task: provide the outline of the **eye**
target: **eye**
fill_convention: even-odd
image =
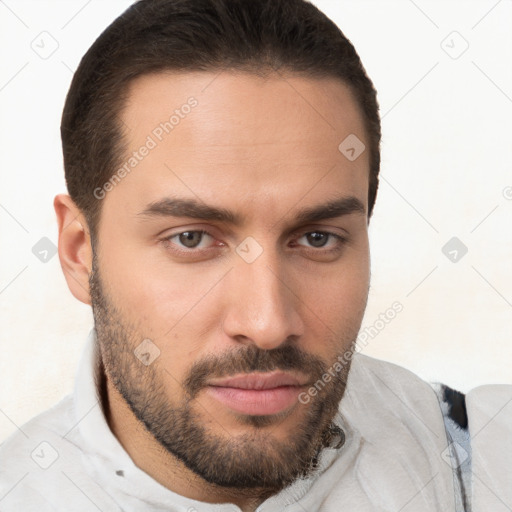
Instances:
[[[207,247],[201,246],[201,243],[205,240],[205,236],[213,239],[213,237],[203,230],[190,230],[171,235],[161,240],[166,242],[177,246],[177,250],[183,250],[183,248],[192,250],[195,249],[203,249]],[[172,240],[177,239],[174,241]]]
[[[161,239],[167,249],[173,252],[178,256],[201,257],[214,248],[215,237],[204,230],[189,230],[176,233]],[[294,238],[294,246],[304,247],[312,253],[319,255],[337,254],[342,250],[347,241],[345,237],[335,233],[317,230],[303,233],[298,237]],[[218,246],[224,246],[220,241]],[[299,243],[304,239],[305,243]]]
[[[347,240],[346,238],[338,234],[330,232],[320,231],[312,231],[304,234],[296,240],[306,239],[307,243],[312,247],[319,249],[325,248],[330,240],[332,243],[328,246],[327,250],[339,250]]]

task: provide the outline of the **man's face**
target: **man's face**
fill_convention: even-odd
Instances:
[[[266,80],[246,73],[195,73],[146,75],[131,83],[128,102],[120,117],[125,125],[126,161],[137,151],[126,175],[106,193],[103,203],[96,252],[90,280],[96,331],[108,380],[162,447],[207,481],[226,487],[279,489],[307,473],[342,398],[349,366],[334,366],[338,356],[353,347],[365,309],[369,284],[369,258],[367,226],[369,159],[366,150],[356,160],[346,158],[337,147],[351,133],[366,142],[362,117],[349,88],[337,80],[274,75]],[[312,211],[345,198],[345,208],[333,214],[311,216]],[[196,208],[164,204],[165,199],[198,203]],[[206,215],[207,206],[231,215]],[[316,382],[318,392],[307,394]],[[171,127],[165,124],[174,113]]]

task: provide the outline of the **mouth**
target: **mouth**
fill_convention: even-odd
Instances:
[[[273,372],[269,373],[259,373],[245,374],[227,378],[217,379],[212,379],[206,389],[210,396],[233,411],[240,413],[254,415],[265,415],[276,414],[291,407],[296,404],[299,395],[308,384],[305,378],[288,373],[280,372]]]

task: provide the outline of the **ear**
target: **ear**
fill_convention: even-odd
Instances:
[[[90,236],[86,220],[69,195],[65,194],[60,194],[54,197],[54,208],[57,216],[59,236],[58,241],[58,251],[61,266],[70,291],[79,301],[91,305],[89,285],[89,277],[92,267],[92,249],[90,241]]]

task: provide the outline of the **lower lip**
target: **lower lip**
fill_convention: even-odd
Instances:
[[[227,387],[208,386],[207,390],[213,397],[231,409],[238,412],[251,415],[267,415],[279,413],[295,404],[303,387],[295,386],[283,386],[270,389],[258,390]]]

